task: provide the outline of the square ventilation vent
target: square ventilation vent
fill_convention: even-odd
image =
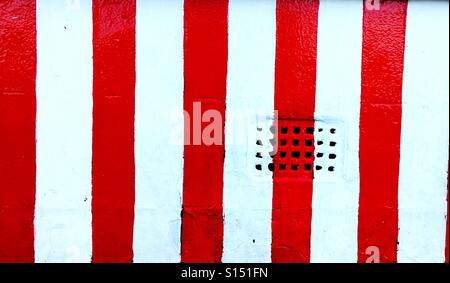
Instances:
[[[253,133],[249,133],[247,156],[249,175],[262,180],[272,179],[273,173],[273,157],[277,150],[277,135],[276,130],[277,126],[277,122],[273,115],[257,115],[255,120],[254,120],[249,129]]]
[[[344,128],[340,123],[332,121],[315,121],[315,149],[314,172],[314,177],[319,181],[328,181],[340,178],[343,171],[344,150],[343,152],[344,144]]]

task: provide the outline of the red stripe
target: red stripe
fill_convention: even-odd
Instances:
[[[360,197],[358,243],[359,248],[358,257],[359,262],[365,262],[370,255],[366,255],[366,249],[372,245],[379,249],[381,262],[397,262],[398,210],[398,181],[400,149],[402,85],[405,35],[407,5],[407,1],[381,1],[380,10],[370,10],[364,9],[363,20],[362,77],[362,85],[360,119]]]
[[[133,238],[134,208],[134,103],[135,77],[135,23],[136,5],[134,0],[115,1],[93,0],[93,43],[94,49],[93,58],[94,70],[93,101],[94,105],[93,116],[93,157],[92,204],[93,262],[131,262],[133,258],[132,242]]]
[[[193,102],[201,102],[202,112],[211,109],[218,110],[222,116],[222,133],[225,114],[226,81],[227,67],[227,41],[228,0],[205,1],[201,0],[185,0],[184,5],[184,75],[185,81],[184,108],[190,115],[191,120],[194,120]],[[222,144],[209,146],[205,145],[186,145],[184,149],[184,181],[182,227],[182,262],[220,262],[222,253],[223,227],[222,205],[223,193],[223,168],[224,154],[223,137]],[[192,140],[194,134],[191,130],[190,137]],[[196,127],[191,123],[191,129]]]
[[[36,169],[35,160],[35,129],[36,107],[35,85],[36,71],[36,19],[35,0],[23,0],[19,1],[0,1],[0,8],[0,262],[34,262],[34,232],[33,223],[34,217]]]
[[[305,126],[314,127],[316,69],[317,37],[319,1],[285,0],[277,0],[276,25],[277,29],[276,40],[275,99],[275,109],[278,110],[279,126],[301,125],[304,132]],[[276,156],[273,184],[272,247],[272,262],[310,262],[310,243],[312,208],[312,171],[308,174],[296,174],[292,172],[287,175],[278,171],[278,159]]]

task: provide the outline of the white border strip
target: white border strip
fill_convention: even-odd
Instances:
[[[447,182],[449,135],[449,53],[449,26],[448,1],[410,1],[408,5],[404,73],[400,167],[399,184],[399,229],[398,262],[435,262],[442,263],[445,259],[445,248],[447,201]]]

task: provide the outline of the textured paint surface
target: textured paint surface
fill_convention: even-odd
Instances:
[[[92,66],[92,1],[83,1],[78,8],[68,8],[65,1],[56,1],[38,0],[37,5],[37,67],[36,90],[37,103],[36,144],[36,202],[34,226],[35,230],[35,262],[90,262],[92,255],[92,223],[91,219],[92,163],[92,83],[93,79]]]
[[[35,123],[36,107],[35,88],[36,66],[36,32],[35,1],[0,1],[0,8],[0,262],[32,262],[34,258],[34,235],[33,226],[35,195]]]
[[[252,1],[232,0],[229,4],[229,45],[227,88],[226,126],[225,131],[226,140],[224,174],[224,237],[223,262],[271,262],[272,173],[266,167],[263,171],[264,176],[257,176],[255,166],[253,162],[257,149],[255,132],[257,125],[255,119],[256,114],[272,116],[274,107],[275,22],[276,0],[253,2]],[[262,157],[271,160],[267,150]],[[263,131],[269,132],[267,125]],[[268,143],[269,138],[263,139]]]
[[[180,262],[181,211],[183,171],[183,120],[181,114],[183,106],[183,0],[159,1],[137,0],[136,29],[136,82],[135,125],[136,191],[134,237],[133,242],[134,262]]]
[[[93,262],[131,262],[133,258],[132,246],[134,215],[134,93],[135,85],[135,18],[136,6],[134,0],[115,2],[100,0],[93,0],[93,9],[93,111],[92,212]]]
[[[205,1],[197,0],[185,0],[184,5],[184,80],[184,109],[190,114],[191,120],[194,120],[193,102],[201,102],[202,110],[214,109],[220,112],[222,117],[225,118],[225,106],[227,63],[227,46],[228,0]],[[223,192],[223,179],[224,141],[222,136],[221,145],[186,145],[184,151],[184,172],[183,213],[181,258],[183,262],[220,262],[222,255],[223,227],[223,210],[222,206]],[[195,131],[192,124],[190,130]],[[222,132],[224,127],[222,118]],[[189,134],[192,139],[193,134]]]
[[[316,70],[317,34],[319,1],[302,1],[278,0],[276,14],[276,51],[275,74],[275,110],[278,110],[278,120],[296,119],[306,121],[310,127],[314,125]],[[281,171],[275,170],[273,181],[272,248],[272,261],[277,262],[309,262],[310,256],[311,215],[312,191],[313,180],[312,175],[306,177],[290,176],[285,177],[277,174]],[[275,158],[274,163],[277,169],[278,164]]]
[[[380,250],[381,262],[396,262],[397,258],[398,212],[398,170],[399,172],[402,86],[406,12],[407,5],[406,1],[381,1],[380,10],[372,10],[364,9],[363,24],[362,67],[361,93],[360,136],[360,197],[358,242],[359,248],[359,262],[365,262],[368,257],[366,253],[368,248],[375,247]]]
[[[329,154],[336,154],[335,170],[331,174],[327,169],[315,171],[313,187],[311,246],[311,262],[357,262],[357,236],[359,192],[359,158],[358,151],[353,149],[359,148],[359,116],[360,106],[361,48],[363,3],[359,1],[325,1],[320,2],[318,33],[317,69],[317,88],[315,108],[315,118],[318,123],[317,129],[323,125],[326,129],[334,127],[341,138],[335,150],[326,152],[319,147],[316,149],[317,155],[324,153],[324,157],[316,158],[316,164],[324,164],[329,161]],[[315,139],[324,141],[327,137],[331,137],[330,133],[321,134],[317,130]]]
[[[406,29],[405,66],[403,80],[403,101],[399,184],[398,263],[413,262],[443,262],[445,258],[445,242],[447,205],[448,153],[449,129],[449,120],[439,118],[449,116],[449,35],[448,2],[441,2],[431,6],[419,1],[409,1]],[[425,16],[432,14],[432,18]]]

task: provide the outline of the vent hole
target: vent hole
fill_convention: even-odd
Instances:
[[[312,152],[306,152],[304,153],[305,157],[306,158],[311,158],[312,156]]]
[[[318,159],[319,158],[323,157],[324,154],[320,152],[318,153],[317,154]]]
[[[336,142],[332,141],[330,142],[330,146],[334,147],[335,145],[336,147]]]
[[[276,154],[276,152],[274,151],[270,151],[272,152],[269,152],[270,157],[273,158]]]
[[[293,132],[295,134],[300,134],[301,130],[299,127],[294,127]]]
[[[279,168],[282,172],[283,171],[286,169],[286,164],[280,164]]]
[[[335,128],[331,128],[330,131],[331,134],[335,134],[336,130]]]
[[[274,171],[274,164],[272,163],[271,162],[268,166],[269,171]]]
[[[281,130],[282,135],[283,134],[287,134],[288,132],[288,128],[286,127],[282,127]]]
[[[336,159],[336,154],[329,154],[329,158],[332,159]]]
[[[306,129],[306,133],[309,134],[313,134],[314,132],[314,128],[313,127],[309,127]]]
[[[311,170],[311,164],[304,164],[304,170],[309,171]]]
[[[270,132],[273,133],[277,132],[276,131],[276,130],[275,126],[271,126],[270,128]]]
[[[263,144],[261,140],[257,140],[256,144],[260,146],[264,145]]]
[[[256,153],[256,158],[262,158],[262,154],[259,152]]]
[[[257,127],[257,131],[261,131],[260,132],[264,129],[261,127]]]
[[[318,145],[322,145],[323,143],[324,142],[319,140],[317,143]]]
[[[286,152],[280,152],[280,156],[281,158],[285,158],[287,154]]]
[[[297,164],[293,164],[292,166],[291,164],[291,170],[296,171],[297,171],[299,166]]]
[[[299,144],[299,140],[295,139],[292,141],[292,143],[294,146],[298,146]]]
[[[311,140],[305,140],[305,146],[312,146],[313,145],[313,141]]]
[[[295,158],[299,158],[300,156],[300,152],[296,151],[293,151],[292,153],[292,157]]]
[[[334,171],[334,167],[333,166],[329,166],[331,167],[328,167],[328,171],[333,172]]]
[[[319,128],[318,131],[319,132],[323,132],[323,128]]]
[[[323,167],[318,165],[314,168],[316,168],[316,170],[320,171],[322,168]]]
[[[258,164],[254,167],[258,170],[261,171],[262,169],[262,165],[260,164]]]
[[[281,146],[286,146],[287,142],[286,140],[281,140],[280,143]]]

